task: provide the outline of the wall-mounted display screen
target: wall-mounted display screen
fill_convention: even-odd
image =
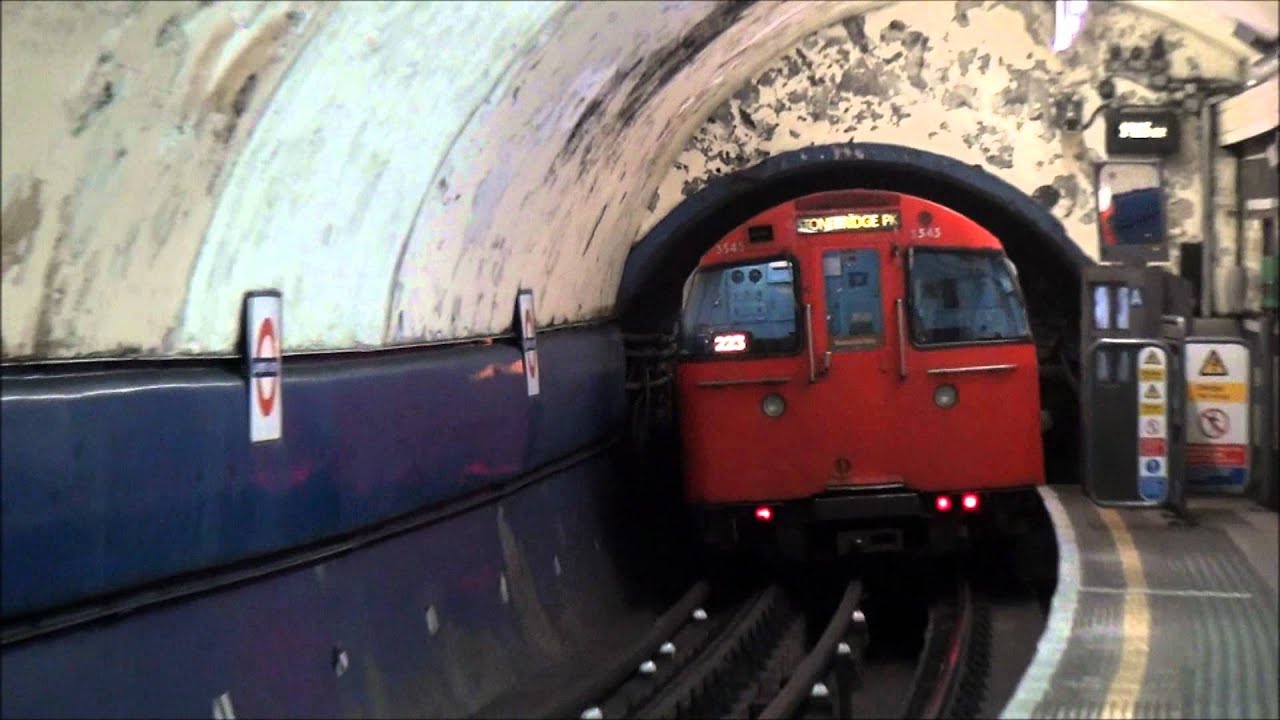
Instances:
[[[1148,156],[1177,154],[1180,147],[1180,127],[1176,113],[1168,109],[1144,107],[1123,107],[1108,112],[1106,118],[1106,151],[1109,156],[1122,155],[1135,155]]]

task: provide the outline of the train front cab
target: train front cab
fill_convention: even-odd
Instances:
[[[686,288],[677,371],[686,496],[702,517],[706,540],[713,545],[780,545],[788,555],[842,554],[850,550],[948,549],[958,528],[971,519],[1018,517],[1043,477],[1037,359],[1015,271],[991,233],[949,209],[915,197],[879,192],[841,192],[809,196],[764,212],[725,237],[708,252]]]

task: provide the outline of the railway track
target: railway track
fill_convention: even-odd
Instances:
[[[990,627],[988,608],[974,600],[969,584],[959,580],[954,582],[950,593],[944,593],[930,607],[924,645],[917,665],[913,688],[904,708],[903,718],[953,718],[964,719],[977,717],[981,707],[987,673],[989,669]]]
[[[804,601],[781,585],[767,585],[735,600],[711,605],[708,583],[698,583],[656,623],[653,630],[614,668],[608,669],[546,713],[545,717],[615,718],[630,717],[681,720],[685,718],[722,717],[759,719],[800,718],[808,719],[854,717],[855,694],[862,690],[865,671],[861,656],[867,644],[867,619],[862,611],[863,585],[857,579],[846,584],[835,607],[824,619],[805,612]],[[966,584],[958,581],[932,604],[912,688],[903,706],[903,717],[932,718],[972,718],[980,706],[985,673],[987,625]]]

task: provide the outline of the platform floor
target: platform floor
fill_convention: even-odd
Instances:
[[[1042,488],[1042,496],[1054,524],[1059,548],[1059,576],[1049,618],[1033,659],[1001,717],[1010,718],[1280,718],[1280,648],[1277,514],[1242,498],[1193,498],[1188,501],[1190,524],[1159,510],[1106,509],[1095,506],[1075,485]]]

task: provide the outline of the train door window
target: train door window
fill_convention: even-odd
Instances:
[[[828,335],[833,349],[858,349],[881,345],[883,334],[883,326],[879,256],[874,248],[829,251],[823,254],[823,268]]]
[[[794,264],[788,259],[771,259],[702,269],[695,273],[687,289],[681,324],[680,350],[685,356],[734,358],[795,353],[799,348]]]
[[[917,248],[911,251],[909,270],[912,342],[920,346],[990,342],[1027,341],[1030,337],[1025,308],[1017,283],[1001,253],[986,251],[951,251]]]

